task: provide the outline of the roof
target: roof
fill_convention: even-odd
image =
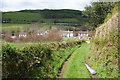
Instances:
[[[73,31],[61,31],[61,33],[69,34],[73,34]]]
[[[77,33],[82,34],[88,34],[88,31],[80,31]]]
[[[38,30],[38,33],[45,33],[45,31],[42,31]]]

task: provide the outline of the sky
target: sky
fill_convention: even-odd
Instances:
[[[0,0],[0,10],[4,12],[9,11],[17,11],[27,9],[72,9],[79,10],[83,11],[85,6],[91,4],[89,3],[93,0]]]

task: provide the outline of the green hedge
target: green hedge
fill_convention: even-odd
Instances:
[[[76,41],[72,42],[65,42],[53,43],[41,45],[40,44],[35,46],[26,47],[21,50],[14,48],[13,48],[9,45],[2,45],[2,58],[3,74],[3,78],[34,78],[50,78],[57,77],[59,73],[60,70],[59,70],[64,62],[70,54],[74,51],[76,47],[75,46],[80,44],[84,41]]]

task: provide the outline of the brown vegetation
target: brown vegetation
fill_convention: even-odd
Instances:
[[[26,37],[20,37],[19,40],[21,42],[34,42],[47,41],[60,41],[62,39],[59,35],[59,33],[55,32],[51,32],[47,35],[29,35]]]
[[[48,41],[60,41],[62,39],[59,35],[59,33],[55,32],[50,32],[47,38]]]

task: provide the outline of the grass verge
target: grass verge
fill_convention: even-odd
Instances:
[[[73,54],[73,55],[70,60],[68,64],[68,67],[65,74],[64,74],[63,78],[90,78],[90,75],[85,65],[86,64],[81,63],[84,62],[85,62],[85,56],[88,50],[87,46],[89,45],[85,43],[83,43],[80,48],[76,50]]]

